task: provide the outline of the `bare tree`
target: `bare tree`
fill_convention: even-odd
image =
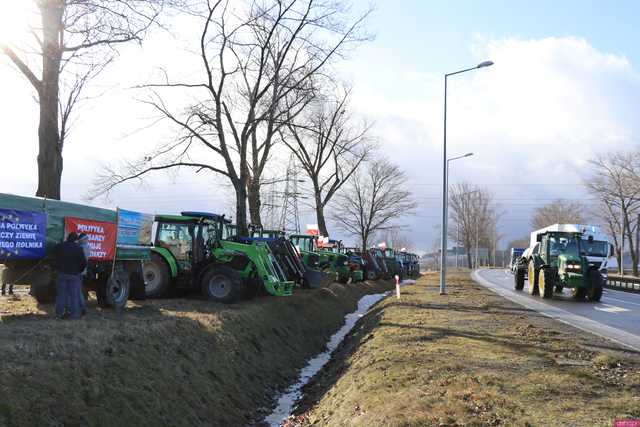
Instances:
[[[529,236],[524,236],[517,239],[512,240],[508,242],[507,247],[508,249],[513,248],[526,248],[530,245],[530,240]]]
[[[376,233],[382,232],[397,227],[397,221],[413,213],[416,206],[408,189],[407,178],[404,172],[397,166],[384,159],[368,162],[365,170],[357,170],[351,177],[342,192],[337,195],[332,210],[332,218],[338,227],[350,235],[359,237],[362,248],[367,248],[371,237]]]
[[[489,191],[465,182],[451,186],[449,193],[449,209],[452,226],[448,230],[449,238],[466,248],[468,268],[472,268],[474,264],[472,260],[472,249],[482,247],[489,251],[495,247],[500,239],[497,229],[499,215],[493,200],[493,195]]]
[[[582,203],[577,201],[572,201],[564,199],[557,199],[546,205],[535,208],[531,223],[532,229],[540,229],[556,223],[583,224],[585,221],[583,214],[586,210],[586,206]]]
[[[282,140],[299,161],[311,182],[315,212],[320,234],[325,236],[329,236],[324,210],[341,188],[371,154],[374,148],[369,133],[371,126],[365,122],[358,123],[355,117],[348,112],[348,102],[351,90],[345,90],[339,97],[328,95],[319,96],[311,105],[306,114],[300,116],[300,121],[291,120],[287,125],[287,133],[281,133]]]
[[[141,42],[148,29],[156,22],[164,5],[178,0],[32,0],[41,21],[41,26],[30,29],[34,39],[34,45],[16,46],[0,41],[0,50],[28,80],[35,90],[40,109],[38,133],[39,140],[37,196],[59,199],[63,164],[63,146],[70,129],[72,112],[82,98],[81,94],[87,83],[108,65],[116,55],[115,46],[130,42]],[[41,60],[41,67],[33,65],[34,59]]]
[[[599,215],[613,236],[618,255],[619,267],[623,269],[623,250],[627,240],[632,262],[632,270],[634,275],[638,275],[638,238],[637,234],[640,219],[638,215],[640,211],[640,152],[627,152],[613,153],[601,156],[591,161],[591,174],[585,180],[585,185],[600,201]]]
[[[167,77],[165,82],[144,86],[152,91],[148,104],[178,128],[179,135],[175,140],[159,147],[152,153],[136,161],[126,162],[122,171],[109,167],[97,180],[94,195],[107,192],[120,183],[141,178],[149,172],[184,167],[210,171],[227,177],[234,188],[236,199],[236,220],[240,234],[247,231],[247,198],[250,191],[256,201],[252,214],[259,223],[259,193],[261,177],[269,158],[274,134],[281,125],[285,106],[298,110],[304,106],[297,93],[305,91],[311,79],[350,43],[359,40],[360,28],[368,12],[347,24],[345,5],[329,1],[299,0],[275,0],[236,2],[218,0],[205,2],[200,13],[193,13],[202,25],[198,43],[201,72],[196,81],[173,82]],[[195,101],[181,110],[168,106],[160,92],[166,89],[187,91]]]

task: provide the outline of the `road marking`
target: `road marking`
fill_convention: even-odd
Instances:
[[[471,275],[473,280],[501,296],[511,301],[527,308],[538,312],[543,315],[557,320],[561,322],[617,343],[625,347],[640,351],[640,336],[601,323],[583,316],[577,315],[562,309],[556,306],[547,304],[510,291],[480,275],[479,272],[488,270],[474,270]]]
[[[605,312],[616,313],[631,311],[628,309],[608,304],[599,304],[594,306],[594,309]]]
[[[619,299],[608,296],[605,296],[607,300],[612,300],[624,303],[625,304],[629,304],[633,305],[640,306],[640,303],[633,302]]]

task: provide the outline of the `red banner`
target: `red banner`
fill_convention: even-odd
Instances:
[[[113,223],[88,220],[79,218],[65,217],[65,237],[72,232],[76,232],[77,234],[84,233],[88,235],[89,239],[90,255],[89,260],[112,260],[114,256],[116,237],[116,225]]]

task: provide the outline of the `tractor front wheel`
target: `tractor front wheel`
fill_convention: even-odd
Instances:
[[[599,302],[602,296],[604,284],[603,278],[599,271],[594,269],[589,272],[589,279],[590,285],[587,291],[587,300],[594,302]]]
[[[207,271],[202,278],[201,285],[202,293],[208,300],[225,303],[234,303],[244,295],[243,281],[239,274],[230,267],[222,266],[217,266]]]
[[[548,299],[552,298],[554,289],[554,283],[555,279],[553,270],[547,268],[543,268],[539,273],[539,284],[538,282],[539,295],[544,299]]]
[[[538,295],[539,291],[538,284],[539,275],[539,271],[535,267],[534,260],[531,260],[528,265],[528,293],[531,295]]]
[[[514,276],[514,286],[515,290],[520,291],[522,291],[524,287],[525,275],[525,271],[524,269],[516,268]]]

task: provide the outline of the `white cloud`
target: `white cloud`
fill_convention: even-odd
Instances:
[[[489,185],[507,211],[503,224],[509,238],[527,232],[530,206],[510,207],[508,198],[524,198],[532,192],[537,197],[555,197],[571,194],[576,198],[585,193],[581,187],[562,185],[581,182],[588,159],[604,151],[636,147],[639,122],[636,101],[640,96],[640,76],[625,57],[598,51],[585,40],[571,37],[558,38],[490,40],[477,36],[471,49],[475,61],[494,60],[495,66],[450,78],[448,100],[448,157],[472,151],[476,156],[452,164],[451,183],[463,180]],[[389,142],[387,151],[405,165],[416,183],[441,183],[443,111],[443,77],[413,70],[400,73],[406,78],[399,85],[424,85],[411,91],[400,89],[391,93],[377,90],[365,79],[358,79],[356,86],[356,105],[366,114],[375,118],[380,136]],[[439,186],[418,186],[414,189],[428,199],[424,210],[432,223],[437,223]],[[424,243],[436,237],[421,219],[413,221],[415,232]],[[405,153],[396,151],[400,146]]]

